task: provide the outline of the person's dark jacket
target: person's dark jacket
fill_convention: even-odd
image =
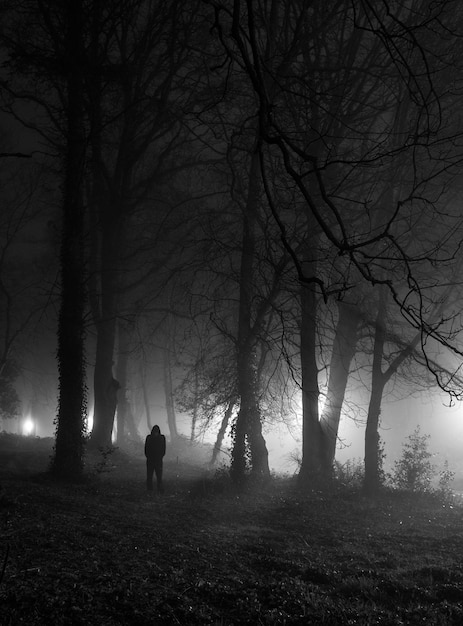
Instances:
[[[151,432],[146,438],[145,443],[145,455],[147,459],[156,462],[162,461],[163,458],[166,452],[166,440],[164,435]]]

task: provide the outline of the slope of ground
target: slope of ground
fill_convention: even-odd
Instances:
[[[276,480],[264,489],[233,491],[225,475],[210,478],[203,466],[192,465],[191,460],[176,455],[166,462],[166,495],[149,497],[144,488],[144,461],[141,451],[135,456],[116,452],[106,457],[89,458],[86,481],[73,487],[51,481],[45,472],[52,449],[52,441],[0,436],[0,625],[176,625],[233,625],[388,624],[463,624],[463,510],[434,499],[412,498],[391,494],[374,503],[346,490],[330,494],[299,494],[291,480]]]

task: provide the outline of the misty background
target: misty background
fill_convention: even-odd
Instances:
[[[243,471],[318,474],[337,461],[364,460],[375,468],[382,442],[387,470],[400,454],[404,440],[420,425],[439,468],[446,461],[462,480],[461,277],[461,116],[462,80],[459,30],[463,22],[463,11],[448,3],[410,2],[391,11],[361,3],[305,3],[131,2],[78,2],[74,8],[31,2],[5,8],[0,36],[1,77],[0,154],[1,406],[3,431],[52,438],[60,427],[70,442],[84,436],[97,447],[140,445],[154,423],[173,441],[179,437],[221,448],[219,461]],[[343,380],[332,381],[339,367]]]

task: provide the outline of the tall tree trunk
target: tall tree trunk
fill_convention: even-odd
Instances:
[[[350,366],[355,353],[358,335],[358,328],[360,316],[356,305],[338,301],[338,321],[332,349],[326,400],[320,421],[323,435],[322,448],[322,472],[328,476],[332,470],[335,458],[336,446],[340,421],[341,412],[348,380]]]
[[[373,354],[372,377],[372,381],[370,401],[368,411],[365,435],[365,466],[364,489],[368,495],[375,495],[380,487],[379,446],[379,435],[378,431],[382,398],[384,389],[387,379],[382,370],[382,364],[386,334],[385,324],[386,312],[386,301],[385,286],[380,284],[380,289],[377,314],[375,322],[375,330]]]
[[[84,339],[84,316],[85,300],[83,247],[84,215],[82,188],[86,144],[84,128],[83,84],[83,13],[81,0],[67,3],[67,52],[65,65],[68,69],[67,84],[67,129],[68,133],[63,206],[63,226],[61,248],[61,305],[58,324],[59,401],[55,447],[52,469],[55,474],[65,479],[75,479],[81,477],[83,462],[83,440],[84,418],[86,401]]]
[[[94,395],[94,416],[90,444],[94,447],[110,447],[114,422],[113,399],[111,392],[112,386],[115,342],[116,338],[119,253],[121,246],[121,208],[116,193],[108,188],[102,151],[102,88],[101,73],[96,70],[88,75],[88,84],[90,100],[91,147],[92,151],[92,190],[90,208],[91,252],[90,297],[91,308],[96,330],[96,351],[93,381]],[[92,63],[97,69],[101,61],[99,43],[102,2],[97,0],[92,5],[92,39],[90,49]]]
[[[240,451],[244,461],[246,451],[245,442],[248,440],[252,475],[258,477],[266,477],[270,475],[268,460],[268,452],[262,432],[261,414],[258,395],[257,359],[255,349],[242,350],[238,364],[239,371],[238,376],[238,385],[240,392],[240,409],[238,415],[236,427],[236,438],[240,437],[239,445],[244,446]],[[244,473],[240,475],[235,473],[234,477],[238,482],[244,478]],[[240,470],[245,470],[245,463],[241,462]],[[232,459],[235,460],[235,449],[234,449]]]
[[[151,432],[153,426],[151,416],[149,397],[146,381],[146,365],[140,364],[140,375],[142,387],[143,399],[145,409],[146,421],[148,432]]]
[[[376,495],[381,486],[380,463],[380,438],[378,430],[379,429],[381,405],[385,382],[384,376],[381,372],[377,371],[373,373],[372,384],[365,435],[365,465],[364,488],[365,493],[370,496]]]
[[[252,154],[249,176],[248,194],[243,214],[243,227],[240,278],[237,354],[238,393],[240,400],[240,407],[234,430],[234,441],[232,453],[231,475],[234,481],[239,483],[244,480],[246,468],[246,437],[250,446],[252,472],[256,474],[265,476],[270,474],[268,463],[268,453],[262,433],[260,409],[258,395],[258,384],[256,359],[257,329],[252,327],[252,306],[254,282],[255,232],[257,213],[260,171],[259,155],[257,151]]]
[[[319,411],[318,402],[319,398],[318,371],[316,356],[317,339],[316,320],[316,309],[317,301],[315,289],[315,285],[309,284],[301,284],[301,324],[300,345],[301,361],[303,426],[302,431],[302,461],[299,476],[300,483],[305,487],[322,478],[322,434],[319,419]],[[311,261],[311,273],[315,276],[316,268],[315,261]]]
[[[132,441],[140,442],[141,438],[137,427],[135,423],[132,407],[130,402],[128,400],[127,403],[126,420],[127,438]]]
[[[127,381],[128,359],[130,347],[130,334],[127,325],[119,321],[118,326],[118,356],[116,372],[116,378],[120,386],[119,396],[117,408],[117,437],[116,441],[119,446],[123,446],[127,441],[127,416],[129,411],[126,393],[127,387]]]
[[[211,466],[215,464],[217,457],[221,450],[223,442],[224,437],[232,415],[233,410],[236,404],[236,398],[232,398],[229,402],[224,414],[217,436],[214,446],[212,455],[210,463]]]
[[[93,447],[106,447],[111,445],[111,439],[114,422],[114,411],[111,394],[107,392],[111,389],[113,378],[113,364],[116,328],[115,306],[113,300],[113,294],[105,292],[103,287],[101,295],[104,306],[102,318],[97,323],[97,343],[94,376],[94,423],[90,441]]]
[[[195,432],[198,415],[198,408],[199,386],[199,374],[198,370],[199,366],[198,362],[195,367],[194,392],[194,402],[192,418],[191,426],[191,430],[190,441],[193,442],[195,438]]]
[[[242,410],[242,406],[240,403],[240,409],[234,425],[232,431],[233,446],[232,449],[230,475],[233,481],[237,484],[242,484],[245,479],[247,462],[246,457],[246,410]]]
[[[124,244],[126,232],[127,199],[130,195],[133,162],[127,158],[132,149],[127,133],[122,131],[117,147],[114,169],[111,173],[102,148],[102,134],[104,130],[102,95],[105,89],[101,67],[101,59],[107,52],[100,43],[103,1],[95,0],[91,3],[92,27],[92,37],[90,51],[94,71],[89,72],[88,81],[90,101],[89,112],[91,125],[92,169],[93,176],[92,205],[92,284],[91,295],[92,311],[96,329],[96,352],[94,372],[94,412],[93,429],[90,440],[91,446],[102,447],[110,446],[114,422],[114,400],[112,392],[113,371],[118,309],[118,295],[121,283],[121,251],[125,248]],[[132,124],[126,84],[122,94],[122,109],[121,122],[126,128]]]
[[[413,352],[422,339],[421,331],[418,331],[408,345],[397,354],[385,372],[382,371],[382,365],[386,335],[387,286],[381,284],[377,315],[375,323],[375,331],[372,374],[372,384],[365,436],[365,466],[364,489],[365,493],[370,496],[376,495],[381,485],[380,466],[379,427],[381,406],[385,385],[397,371],[400,366]],[[434,311],[430,318],[432,320],[438,318],[442,311],[443,303],[447,299],[443,298],[442,302],[436,304]]]
[[[171,439],[171,441],[175,440],[178,436],[174,399],[170,353],[170,352],[167,346],[163,350],[163,376],[165,396],[166,405],[167,421]]]

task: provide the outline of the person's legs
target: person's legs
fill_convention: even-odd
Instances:
[[[155,469],[153,461],[147,459],[146,464],[147,475],[146,480],[146,486],[148,491],[152,491],[153,489],[153,474]]]
[[[163,466],[162,461],[157,463],[156,462],[154,469],[156,474],[157,484],[157,489],[158,493],[163,493],[163,486],[162,482]]]

